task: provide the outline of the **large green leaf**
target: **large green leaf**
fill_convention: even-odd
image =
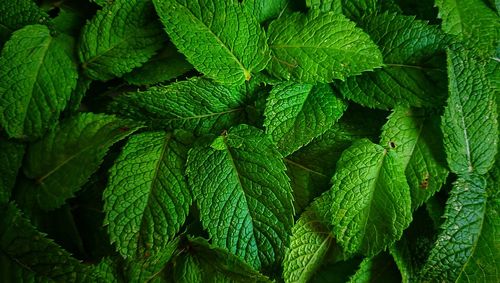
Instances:
[[[443,104],[446,93],[446,73],[444,69],[440,69],[440,61],[434,62],[434,57],[438,54],[443,52],[446,42],[444,34],[435,26],[431,26],[427,22],[416,20],[412,17],[393,14],[370,15],[362,18],[360,25],[381,48],[385,65],[382,69],[378,69],[373,72],[364,73],[360,76],[349,78],[341,86],[341,91],[344,96],[360,104],[373,108],[388,109],[398,106],[435,107]]]
[[[274,75],[283,79],[291,79],[295,81],[308,83],[325,82],[330,82],[335,79],[344,79],[349,76],[357,75],[364,71],[369,71],[382,65],[382,57],[378,48],[373,42],[370,37],[343,16],[331,13],[310,13],[306,15],[299,13],[284,16],[272,22],[269,27],[269,44],[272,51],[272,57],[268,70]]]
[[[65,108],[72,92],[76,86],[78,74],[76,65],[72,54],[73,42],[72,38],[63,34],[52,36],[50,31],[46,26],[38,25],[31,25],[15,32],[2,50],[0,61],[0,123],[5,129],[9,136],[17,138],[34,138],[42,136],[48,128],[52,126],[57,120],[61,111]]]
[[[163,44],[164,38],[161,26],[154,17],[155,13],[151,1],[139,0],[116,0],[111,4],[107,5],[101,10],[97,12],[96,16],[83,27],[80,41],[79,54],[85,73],[93,79],[106,80],[121,76],[146,62]]]
[[[221,85],[207,79],[195,78],[185,81],[181,81],[165,86],[152,87],[147,90],[119,97],[111,108],[115,112],[132,119],[146,122],[150,126],[154,128],[173,129],[184,129],[200,134],[213,133],[218,134],[232,125],[237,124],[244,118],[245,102],[244,104],[245,95],[237,89]]]
[[[187,253],[183,253],[177,258],[174,271],[174,282],[185,283],[195,283],[216,282],[227,283],[231,282],[236,283],[242,283],[251,282],[255,283],[262,282],[272,282],[265,276],[260,274],[235,256],[220,248],[210,245],[205,239],[199,238],[191,238],[187,244]]]
[[[183,0],[154,0],[155,7],[172,41],[187,58],[196,69],[217,81],[228,84],[241,84],[246,80],[250,80],[253,74],[258,72],[264,68],[269,60],[269,50],[264,32],[255,17],[250,14],[241,4],[233,0],[201,0],[197,1]]]
[[[475,59],[473,53],[463,50],[448,50],[449,90],[449,96],[443,117],[441,126],[444,136],[444,143],[449,167],[454,173],[461,174],[475,173],[481,175],[487,173],[494,163],[499,136],[495,93],[490,86],[485,74],[483,61]]]
[[[99,167],[110,146],[137,130],[138,126],[130,121],[121,120],[113,116],[98,114],[86,113],[69,118],[62,123],[40,140],[28,147],[24,167],[24,171],[27,177],[31,179],[27,193],[34,196],[40,207],[47,210],[56,208],[60,206],[86,183],[88,179]]]
[[[435,2],[439,9],[439,16],[442,20],[442,29],[447,33],[457,36],[467,47],[472,48],[475,52],[485,56],[490,56],[494,55],[500,39],[500,21],[497,14],[492,10],[482,0],[436,0]]]
[[[268,98],[264,115],[266,116],[264,123],[267,132],[273,139],[276,143],[282,154],[286,156],[308,143],[314,138],[322,134],[332,127],[336,121],[340,118],[347,107],[346,103],[341,99],[336,97],[330,86],[321,84],[316,86],[307,84],[299,84],[298,83],[282,83],[274,86]]]
[[[410,190],[404,175],[404,168],[396,153],[379,145],[374,144],[365,138],[356,142],[343,153],[337,164],[337,170],[332,179],[333,203],[332,207],[334,231],[337,240],[347,254],[360,253],[371,256],[376,254],[401,237],[403,230],[407,228],[412,219]]]
[[[492,231],[486,231],[484,244],[479,242],[483,229],[489,226],[485,221],[485,217],[487,204],[486,187],[486,182],[484,178],[479,176],[472,175],[465,178],[460,178],[455,182],[446,206],[445,215],[445,221],[441,227],[441,232],[438,237],[426,263],[423,268],[419,279],[430,282],[455,282],[463,276],[473,276],[474,272],[466,267],[472,264],[471,268],[479,267],[473,259],[475,250],[478,250],[480,256],[482,252],[490,253],[488,239],[492,237],[491,232],[496,233],[497,228],[491,226]],[[491,215],[498,216],[497,211]],[[497,217],[494,221],[494,223],[498,221]],[[466,269],[467,273],[463,274]],[[493,259],[486,259],[489,261]]]
[[[448,175],[445,158],[443,152],[442,137],[439,126],[439,116],[428,113],[425,110],[412,108],[396,108],[393,112],[384,126],[381,141],[381,145],[392,147],[402,162],[405,169],[405,173],[410,189],[412,200],[412,209],[414,210],[421,205],[435,193],[440,190]]]
[[[56,244],[51,240],[46,238],[44,234],[37,231],[26,218],[22,215],[17,207],[11,203],[0,204],[0,240],[0,259],[0,264],[4,259],[13,268],[8,272],[0,274],[0,278],[9,281],[10,279],[19,280],[18,282],[51,282],[47,279],[51,279],[57,282],[104,282],[93,273],[91,268],[82,264],[63,249]]]
[[[179,230],[186,218],[192,199],[184,175],[184,167],[187,156],[187,148],[170,133],[160,132],[148,132],[131,137],[111,169],[109,183],[104,193],[106,219],[111,241],[116,243],[118,251],[127,258],[155,256],[163,251],[167,244]]]
[[[216,139],[211,146],[197,146],[190,150],[187,165],[187,175],[200,211],[201,220],[215,245],[226,249],[256,268],[262,266],[267,267],[281,260],[288,242],[293,220],[293,198],[288,178],[285,172],[285,166],[280,155],[271,140],[260,130],[244,125],[231,129]]]
[[[264,22],[268,20],[272,19],[276,17],[286,9],[288,5],[288,0],[244,0],[244,7],[248,10],[250,14],[252,14],[256,17],[259,22]]]

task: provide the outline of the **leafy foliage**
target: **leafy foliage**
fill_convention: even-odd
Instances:
[[[500,107],[499,0],[110,0],[52,1],[0,1],[0,282],[422,282],[500,282],[500,167],[499,116]]]

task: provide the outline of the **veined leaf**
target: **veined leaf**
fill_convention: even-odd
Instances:
[[[290,241],[290,245],[286,252],[283,264],[284,268],[283,275],[285,282],[308,282],[320,267],[331,247],[336,244],[331,229],[330,221],[332,217],[331,208],[331,191],[328,191],[314,201],[308,209],[302,214],[297,222],[292,229],[292,235]],[[335,255],[340,257],[341,253],[340,248],[336,247],[337,249]]]
[[[21,138],[36,138],[42,136],[48,128],[52,126],[57,120],[61,111],[65,108],[72,92],[76,85],[78,75],[76,65],[72,57],[73,39],[63,34],[52,36],[49,29],[45,26],[39,25],[31,25],[15,32],[2,50],[0,61],[0,123],[10,137]]]
[[[306,6],[313,10],[315,10],[323,12],[333,12],[337,14],[342,14],[342,7],[343,5],[341,0],[306,0]]]
[[[337,240],[348,255],[358,252],[369,256],[373,256],[401,237],[403,230],[407,228],[412,219],[411,212],[411,202],[410,191],[404,175],[404,168],[401,161],[395,153],[365,139],[356,142],[343,153],[337,164],[337,170],[332,179],[333,203],[332,207],[334,231]]]
[[[18,208],[12,203],[6,204],[0,204],[0,239],[0,256],[7,256],[17,270],[14,275],[13,273],[14,278],[18,276],[22,277],[22,281],[31,279],[35,282],[47,282],[51,279],[57,282],[104,282],[94,275],[91,269],[70,256],[70,254],[49,239],[45,238],[45,235],[37,231],[26,218],[22,216]]]
[[[394,261],[388,253],[384,252],[374,257],[370,258],[365,258],[360,264],[358,269],[349,280],[348,283],[367,283],[374,282],[401,283],[401,276],[398,271],[397,267]]]
[[[364,73],[360,76],[349,78],[341,86],[341,91],[344,96],[362,105],[374,108],[389,109],[398,106],[435,107],[443,104],[446,93],[446,73],[444,69],[439,69],[439,65],[432,58],[443,52],[447,40],[437,26],[431,26],[427,22],[416,20],[412,17],[393,14],[383,14],[363,17],[359,24],[381,48],[384,59],[385,66],[372,72]]]
[[[289,4],[287,0],[245,0],[243,3],[245,9],[249,10],[249,13],[254,15],[260,23],[267,21],[276,17],[286,9]]]
[[[27,25],[34,24],[39,24],[44,22],[50,17],[39,8],[33,0],[19,0],[17,1],[0,1],[0,48],[2,43],[7,41],[12,32],[22,28]]]
[[[83,27],[79,49],[79,56],[86,74],[90,77],[97,80],[107,80],[121,76],[146,62],[162,45],[165,40],[160,25],[154,17],[154,9],[151,1],[139,0],[114,0],[112,4],[105,5],[102,10],[97,12],[96,16]]]
[[[156,256],[164,250],[168,243],[179,230],[186,218],[192,201],[183,172],[187,153],[187,147],[176,140],[173,134],[162,132],[148,132],[131,137],[111,170],[109,183],[103,195],[105,201],[104,210],[106,214],[105,223],[108,227],[111,241],[116,243],[118,251],[125,257],[130,258]]]
[[[457,51],[448,49],[449,91],[449,96],[442,120],[441,126],[444,136],[444,144],[449,167],[454,173],[461,174],[475,173],[481,175],[487,173],[494,163],[499,136],[498,130],[497,109],[495,98],[495,93],[489,84],[484,71],[484,62],[475,59],[471,53],[462,49]]]
[[[201,0],[197,1],[183,0],[154,0],[155,7],[172,41],[194,67],[216,81],[227,84],[240,84],[251,79],[253,72],[257,73],[264,68],[269,60],[269,50],[264,32],[255,18],[240,4],[233,0]]]
[[[344,79],[349,76],[357,75],[364,71],[369,71],[382,65],[382,57],[378,48],[366,34],[343,16],[332,13],[310,13],[306,15],[296,13],[282,17],[272,22],[269,27],[269,44],[272,51],[272,57],[268,70],[274,75],[283,79],[291,79],[295,81],[307,83],[330,82],[335,79]]]
[[[336,97],[330,86],[322,84],[315,86],[307,84],[287,83],[282,83],[274,86],[268,98],[264,115],[266,116],[264,123],[267,132],[273,139],[276,143],[282,154],[286,156],[308,143],[314,138],[322,134],[332,127],[336,121],[340,118],[348,105],[341,99]]]
[[[216,282],[227,283],[231,282],[240,283],[253,282],[258,283],[271,282],[268,278],[254,270],[240,259],[224,250],[211,245],[204,239],[200,238],[191,238],[187,244],[187,249],[189,252],[183,254],[178,257],[174,272],[175,282],[186,283],[193,283]]]
[[[435,2],[439,9],[439,16],[442,20],[442,28],[445,32],[456,36],[468,47],[472,48],[476,52],[486,57],[494,54],[500,39],[500,21],[497,14],[492,10],[482,0],[436,0]]]
[[[446,206],[445,217],[445,221],[441,227],[441,231],[428,259],[421,272],[421,280],[432,282],[437,281],[455,282],[462,276],[468,276],[464,272],[471,261],[474,251],[478,249],[479,241],[482,230],[485,225],[485,216],[487,204],[486,187],[486,182],[484,178],[479,176],[471,175],[466,178],[461,178],[456,181],[451,192]],[[490,243],[486,242],[481,244],[480,250]]]
[[[126,117],[136,120],[143,121],[155,128],[174,129],[182,129],[193,131],[198,134],[217,133],[239,123],[244,116],[244,103],[245,95],[236,88],[227,87],[206,79],[194,78],[186,81],[182,81],[165,86],[152,87],[145,91],[119,97],[111,109],[116,112]]]
[[[98,168],[110,146],[129,135],[140,127],[129,121],[119,119],[113,116],[98,114],[87,113],[75,116],[66,120],[40,140],[30,146],[27,150],[26,162],[24,166],[24,171],[27,177],[32,179],[30,194],[35,195],[41,208],[48,210],[59,207],[79,189]]]
[[[252,127],[241,125],[230,130],[215,140],[209,148],[200,146],[190,149],[187,166],[187,175],[200,211],[201,220],[215,245],[226,249],[256,268],[262,266],[267,267],[282,259],[285,248],[288,244],[288,240],[293,222],[293,197],[289,182],[281,156],[269,138],[262,132]]]
[[[19,168],[21,167],[24,154],[25,150],[25,146],[22,144],[16,143],[12,141],[0,140],[0,204],[5,203],[9,201],[11,195],[11,191],[14,186]]]
[[[439,126],[439,116],[435,115],[431,115],[424,110],[411,108],[396,108],[390,116],[388,121],[384,126],[384,130],[381,139],[381,144],[387,146],[392,147],[402,162],[410,189],[412,201],[412,209],[415,210],[435,193],[440,190],[448,175],[445,158],[443,151],[442,138]]]

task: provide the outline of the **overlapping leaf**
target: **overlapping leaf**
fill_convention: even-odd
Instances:
[[[188,149],[171,134],[163,132],[151,132],[133,136],[127,144],[111,170],[109,183],[104,193],[106,220],[111,240],[117,244],[118,251],[123,255],[130,258],[147,256],[156,256],[161,253],[168,243],[179,230],[180,226],[184,223],[191,203],[191,197],[184,175],[184,167]]]
[[[230,130],[215,140],[211,146],[198,146],[190,150],[187,165],[187,175],[200,211],[200,218],[215,245],[226,249],[256,268],[263,266],[267,267],[282,259],[285,248],[288,244],[288,240],[293,222],[293,199],[288,177],[285,173],[285,167],[280,155],[271,140],[262,132],[256,129],[245,125],[241,125]]]

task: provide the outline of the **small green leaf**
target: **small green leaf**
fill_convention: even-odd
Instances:
[[[266,104],[264,125],[267,133],[271,136],[276,143],[282,154],[286,156],[308,143],[314,138],[322,134],[332,127],[336,121],[340,118],[347,107],[346,103],[341,99],[336,97],[333,91],[329,85],[319,85],[315,86],[307,84],[286,83],[282,83],[273,87]]]
[[[195,147],[189,151],[187,170],[188,179],[193,191],[194,197],[200,210],[200,218],[215,245],[226,249],[256,268],[263,266],[267,267],[280,261],[283,257],[293,223],[293,197],[289,182],[281,156],[269,138],[260,130],[244,125],[230,129],[223,137],[226,147],[218,149],[207,146],[201,146]]]
[[[344,79],[349,76],[357,75],[363,72],[382,66],[382,56],[378,48],[368,36],[352,22],[341,15],[337,15],[332,13],[310,13],[306,15],[299,13],[284,16],[272,22],[269,27],[269,42],[272,52],[272,57],[268,69],[274,76],[284,79],[307,83],[330,82],[336,79]]]
[[[97,12],[96,16],[82,28],[79,50],[79,54],[85,73],[94,80],[108,80],[116,77],[120,77],[146,62],[162,45],[165,40],[160,25],[154,17],[154,9],[151,1],[135,0],[114,0],[112,4],[108,4],[101,10]]]
[[[0,1],[0,48],[3,42],[6,42],[12,33],[17,30],[22,28],[27,25],[38,24],[44,23],[48,19],[48,15],[39,8],[33,0],[18,0],[16,1]]]
[[[130,258],[156,256],[164,250],[168,243],[179,230],[186,218],[192,201],[183,172],[188,149],[171,134],[163,132],[148,132],[131,137],[111,169],[109,183],[103,194],[105,203],[104,210],[106,214],[105,223],[108,227],[109,234],[112,242],[116,242],[117,250],[125,257]]]
[[[287,7],[289,5],[288,0],[245,0],[243,3],[245,9],[249,11],[249,13],[254,15],[260,23],[267,21],[271,19],[275,18],[281,14]]]
[[[365,255],[373,256],[400,238],[404,229],[408,227],[412,219],[411,212],[411,200],[409,188],[404,175],[404,169],[399,158],[392,150],[388,150],[365,139],[356,142],[343,153],[337,164],[337,170],[332,179],[333,203],[332,207],[334,231],[337,240],[344,249],[346,253],[351,254],[359,252]]]

